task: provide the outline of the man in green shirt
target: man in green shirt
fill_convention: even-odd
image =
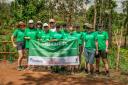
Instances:
[[[48,29],[52,32],[55,32],[56,30],[56,23],[55,19],[50,19],[49,22],[49,28],[51,29]]]
[[[61,31],[63,35],[63,39],[68,40],[70,37],[70,31],[67,25],[63,27],[66,27],[62,30]]]
[[[39,41],[44,42],[50,41],[52,38],[52,32],[50,31],[47,23],[45,23],[43,24],[43,28],[44,30],[39,34],[41,35],[37,34],[37,36],[39,40]]]
[[[29,40],[32,40],[30,39],[35,40],[36,40],[37,33],[37,29],[35,29],[34,25],[34,21],[33,20],[29,20],[29,27],[25,29],[25,37],[24,37],[26,41],[25,46],[26,49],[29,49]]]
[[[22,60],[24,56],[24,53],[25,49],[24,51],[25,47],[25,42],[24,38],[25,32],[24,34],[25,27],[25,23],[21,21],[20,20],[18,27],[19,28],[15,30],[11,37],[11,40],[14,47],[17,47],[18,53],[18,57],[19,55],[18,60],[18,66],[17,70],[22,70],[22,65],[21,67]],[[14,38],[16,38],[16,43],[15,45]]]
[[[56,24],[56,32],[53,33],[52,38],[53,39],[59,40],[63,39],[63,35],[61,31],[61,28],[59,24]]]
[[[93,28],[91,24],[88,24],[87,27],[87,32],[84,32],[83,35],[84,45],[85,43],[84,48],[84,52],[86,57],[86,61],[85,66],[86,67],[85,70],[91,74],[95,73],[94,72],[94,60],[95,52],[96,46],[95,48],[96,39],[96,35],[94,31],[93,32]]]
[[[98,49],[97,47],[96,51],[96,73],[99,73],[99,69],[100,57],[101,57],[103,62],[105,65],[105,71],[107,76],[109,76],[109,67],[107,58],[108,48],[108,38],[109,40],[108,33],[104,31],[103,30],[102,26],[103,25],[99,24],[99,28],[96,34],[98,35],[96,37]]]

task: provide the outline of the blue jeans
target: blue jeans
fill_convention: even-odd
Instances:
[[[95,49],[89,49],[85,48],[84,51],[86,59],[86,62],[90,64],[94,64],[94,59],[95,53]]]

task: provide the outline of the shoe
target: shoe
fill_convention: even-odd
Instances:
[[[85,69],[85,73],[89,74],[87,73],[89,73],[87,69]]]
[[[18,66],[17,69],[18,71],[22,71],[23,69],[23,67],[22,66]]]

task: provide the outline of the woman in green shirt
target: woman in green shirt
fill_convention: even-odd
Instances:
[[[25,32],[24,34],[25,27],[25,23],[21,21],[20,20],[18,27],[19,28],[15,30],[11,37],[11,42],[12,40],[13,47],[16,47],[18,51],[18,57],[19,55],[18,60],[18,66],[17,70],[22,70],[22,65],[21,67],[22,60],[24,56],[25,43],[24,36]],[[15,44],[14,39],[16,39],[16,43]]]

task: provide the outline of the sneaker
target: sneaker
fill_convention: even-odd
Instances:
[[[85,73],[89,74],[87,73],[89,73],[87,69],[85,69]]]
[[[18,66],[17,69],[18,71],[22,71],[23,69],[23,67],[22,66]]]

